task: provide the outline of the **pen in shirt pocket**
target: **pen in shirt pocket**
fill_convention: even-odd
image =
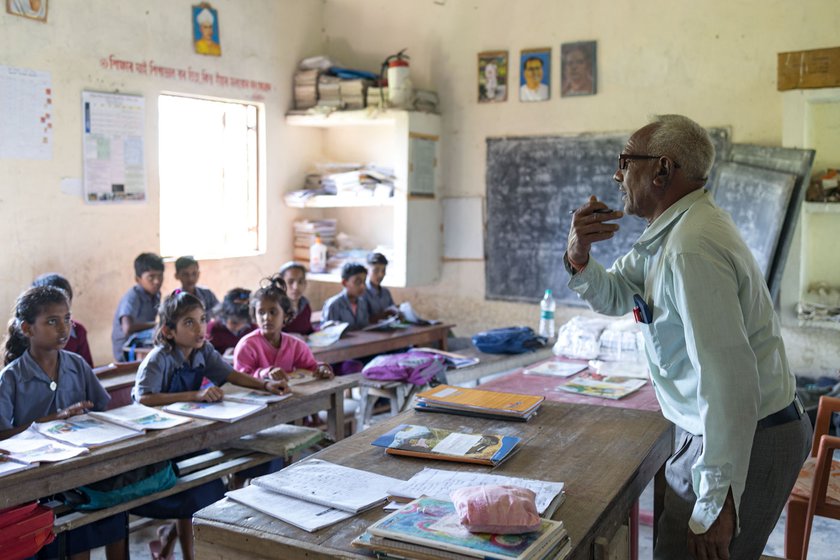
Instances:
[[[634,294],[633,298],[635,305],[633,312],[636,322],[647,324],[652,324],[652,311],[645,301],[642,296],[638,294]]]

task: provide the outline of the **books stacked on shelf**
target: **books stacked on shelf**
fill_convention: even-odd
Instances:
[[[340,78],[326,74],[322,74],[318,76],[318,99],[317,106],[338,109],[343,109],[343,104],[341,99],[340,82]]]
[[[636,391],[645,385],[646,380],[642,379],[612,376],[606,376],[590,372],[584,372],[563,385],[558,386],[557,390],[565,391],[585,395],[616,400],[624,397]]]
[[[318,78],[320,73],[318,69],[310,69],[306,70],[299,70],[295,73],[294,80],[294,104],[296,110],[305,110],[316,106],[318,102]]]
[[[401,424],[372,441],[372,445],[386,448],[387,454],[496,466],[502,463],[518,449],[521,439],[517,437],[498,434],[469,434],[455,432],[445,429],[414,425]]]
[[[388,493],[391,499],[398,502],[407,502],[425,496],[440,499],[448,499],[450,492],[459,488],[484,485],[504,485],[522,487],[533,491],[537,495],[535,500],[538,513],[543,517],[551,518],[565,499],[564,482],[554,482],[477,472],[436,469],[426,467],[408,480],[388,489]]]
[[[315,242],[316,235],[327,248],[328,254],[335,251],[337,220],[333,219],[323,219],[321,220],[304,220],[294,222],[294,237],[293,258],[296,260],[308,265],[310,257],[310,248]]]
[[[430,412],[442,412],[487,418],[526,421],[535,415],[546,397],[539,396],[481,390],[441,384],[434,388],[418,394],[415,409],[419,411]]]
[[[508,535],[497,535],[486,533],[471,533],[461,524],[453,502],[423,496],[369,526],[366,533],[353,541],[353,545],[370,550],[405,558],[436,559],[476,558],[502,560],[527,560],[562,559],[567,557],[571,551],[571,543],[563,522],[543,519],[539,531]]]
[[[283,198],[288,206],[297,207],[305,206],[308,200],[317,196],[335,195],[335,204],[339,205],[343,202],[353,203],[361,199],[378,200],[378,201],[390,199],[394,193],[394,184],[396,180],[393,168],[374,164],[320,164],[316,171],[308,174],[303,189],[288,192]]]
[[[388,99],[389,94],[387,86],[380,87],[374,86],[368,86],[366,93],[366,102],[368,108],[375,107],[373,108],[387,109],[390,105]]]
[[[294,464],[280,471],[253,479],[251,486],[227,493],[228,498],[307,531],[312,532],[351,517],[356,514],[384,504],[387,500],[387,488],[400,484],[400,480],[357,469],[342,466],[316,459],[309,459]]]
[[[348,79],[340,81],[340,90],[341,100],[347,110],[362,109],[366,107],[366,91],[369,84],[372,83],[370,80],[358,78],[359,79]]]
[[[231,399],[226,399],[218,402],[177,402],[164,406],[163,410],[176,414],[208,420],[232,423],[267,408],[265,403],[237,402]]]

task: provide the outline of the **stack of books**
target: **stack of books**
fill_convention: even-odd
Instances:
[[[294,101],[295,109],[300,110],[305,110],[317,105],[318,99],[318,83],[319,69],[309,69],[307,70],[300,70],[294,74]]]
[[[322,74],[318,76],[318,100],[317,105],[320,107],[325,107],[337,109],[343,108],[340,87],[341,80],[337,77],[326,74]]]
[[[246,488],[226,493],[227,498],[307,531],[312,532],[386,503],[387,499],[387,488],[399,484],[400,480],[357,469],[342,466],[316,459],[309,459],[294,464],[280,471],[253,479],[252,484]]]
[[[294,222],[294,239],[293,258],[307,266],[310,258],[310,248],[315,242],[316,236],[320,237],[322,243],[327,247],[328,253],[334,251],[336,236],[337,224],[337,220],[333,219],[323,219],[321,220],[306,220]]]
[[[371,107],[385,109],[390,106],[388,99],[388,86],[383,87],[369,86],[366,92],[367,107]]]
[[[571,543],[563,522],[543,519],[540,529],[534,532],[506,535],[497,535],[485,533],[470,533],[460,522],[459,517],[452,502],[423,496],[368,527],[367,531],[353,541],[353,545],[385,555],[414,559],[433,559],[450,560],[463,557],[502,560],[526,560],[565,559],[571,551]]]
[[[501,419],[521,421],[527,421],[536,414],[545,397],[529,395],[490,391],[446,385],[441,384],[432,389],[419,393],[417,397],[416,410],[426,412],[441,412],[495,419]]]
[[[502,463],[516,451],[521,441],[519,437],[496,434],[470,434],[454,432],[446,429],[425,426],[401,424],[372,441],[372,445],[386,448],[388,454],[421,458],[480,464],[494,467]]]
[[[371,81],[364,79],[345,79],[340,82],[340,90],[341,100],[347,110],[362,109],[366,107],[366,90]]]

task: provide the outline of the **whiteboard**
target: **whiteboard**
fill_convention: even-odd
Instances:
[[[85,200],[90,203],[113,203],[146,201],[144,139],[145,117],[143,97],[127,95],[82,91],[82,117],[84,190]]]
[[[443,198],[444,250],[444,260],[484,260],[484,234],[483,201],[482,197]]]

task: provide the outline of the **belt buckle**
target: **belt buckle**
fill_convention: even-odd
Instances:
[[[800,417],[805,413],[804,408],[799,398],[798,394],[795,394],[793,403]]]

